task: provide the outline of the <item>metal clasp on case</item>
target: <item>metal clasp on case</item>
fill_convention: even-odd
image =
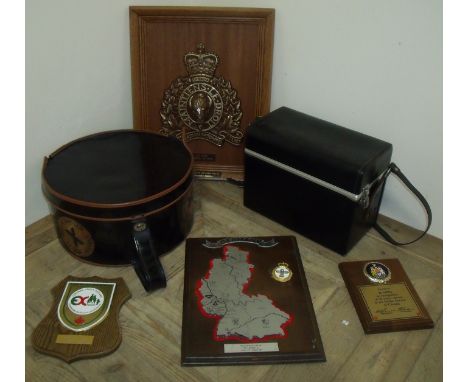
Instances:
[[[359,202],[360,206],[364,209],[367,209],[369,205],[370,197],[370,186],[368,185],[363,188]]]

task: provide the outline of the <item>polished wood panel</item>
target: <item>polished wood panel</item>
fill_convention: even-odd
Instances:
[[[400,248],[388,244],[372,229],[345,258],[244,207],[242,203],[242,189],[226,183],[216,182],[195,182],[195,222],[190,237],[296,235],[328,362],[316,364],[201,367],[184,368],[180,366],[182,311],[185,245],[181,244],[172,252],[161,259],[168,276],[168,288],[149,294],[145,292],[131,267],[100,267],[82,263],[68,255],[56,239],[45,242],[26,257],[26,380],[43,381],[93,381],[102,380],[125,381],[267,381],[271,380],[324,381],[440,381],[442,377],[442,339],[443,335],[442,304],[442,241],[428,235],[416,244]],[[95,275],[103,277],[124,277],[133,297],[121,308],[122,343],[117,351],[103,358],[81,361],[68,365],[57,359],[38,353],[32,349],[31,334],[33,329],[48,312],[52,299],[49,290],[68,274],[83,277]],[[434,329],[369,335],[365,335],[337,265],[343,261],[365,260],[374,258],[398,258],[412,282],[435,324]],[[26,246],[40,242],[40,231],[46,232],[47,219],[27,228]],[[403,237],[413,234],[411,229],[381,215],[379,222]]]
[[[270,102],[273,44],[274,10],[262,8],[158,7],[130,7],[130,30],[132,69],[133,111],[134,128],[155,131],[160,131],[162,125],[160,112],[164,94],[174,80],[188,76],[184,61],[185,53],[195,52],[199,43],[204,43],[207,52],[214,52],[220,59],[214,76],[221,76],[230,81],[241,102],[242,117],[240,131],[244,132],[249,124],[258,116],[270,111]],[[243,179],[243,140],[239,147],[226,142],[220,147],[208,141],[197,139],[187,143],[195,156],[195,172],[209,173],[215,177]],[[209,161],[198,161],[198,158],[210,158]]]

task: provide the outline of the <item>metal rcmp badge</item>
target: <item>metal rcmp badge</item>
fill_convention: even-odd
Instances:
[[[61,324],[68,329],[77,332],[85,331],[101,323],[106,317],[109,311],[111,305],[116,283],[90,282],[79,281],[81,282],[69,281],[65,287],[59,304],[57,310],[57,315]]]
[[[214,76],[219,60],[218,56],[212,52],[206,52],[204,44],[200,42],[197,46],[197,52],[190,52],[184,55],[184,62],[189,76],[176,78],[164,92],[160,113],[162,125],[160,132],[167,136],[174,136],[187,142],[198,139],[205,140],[219,147],[226,141],[236,146],[241,144],[244,135],[240,128],[242,114],[240,100],[237,96],[237,92],[229,81],[220,76]]]
[[[391,272],[389,268],[385,265],[379,262],[369,262],[364,265],[363,270],[364,274],[371,282],[378,283],[385,283],[391,279]]]
[[[273,279],[280,282],[285,282],[289,281],[292,277],[293,273],[290,269],[288,264],[283,262],[281,262],[273,269],[272,274]]]

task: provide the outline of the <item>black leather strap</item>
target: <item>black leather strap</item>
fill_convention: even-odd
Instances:
[[[135,271],[144,287],[146,291],[151,291],[157,289],[166,287],[166,279],[163,267],[156,252],[150,230],[147,226],[145,222],[134,222],[133,229],[133,236],[135,247],[135,256],[132,257],[132,261]]]
[[[390,173],[394,173],[408,188],[421,202],[427,214],[427,225],[424,231],[416,238],[408,242],[399,242],[396,240],[375,221],[374,227],[387,241],[395,245],[401,246],[411,244],[419,240],[426,234],[430,227],[432,222],[432,212],[430,207],[427,201],[424,197],[413,185],[406,177],[401,171],[395,163],[391,163],[387,171],[384,175],[379,181],[377,188],[381,187],[385,182]]]

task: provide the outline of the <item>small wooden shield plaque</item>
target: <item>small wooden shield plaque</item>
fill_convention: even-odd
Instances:
[[[121,333],[118,321],[118,314],[123,303],[129,299],[131,295],[125,282],[122,278],[112,279],[104,279],[99,277],[79,278],[68,276],[51,290],[54,297],[54,304],[47,315],[34,330],[32,337],[33,346],[37,351],[60,358],[70,363],[78,359],[103,356],[116,350],[121,342]]]

